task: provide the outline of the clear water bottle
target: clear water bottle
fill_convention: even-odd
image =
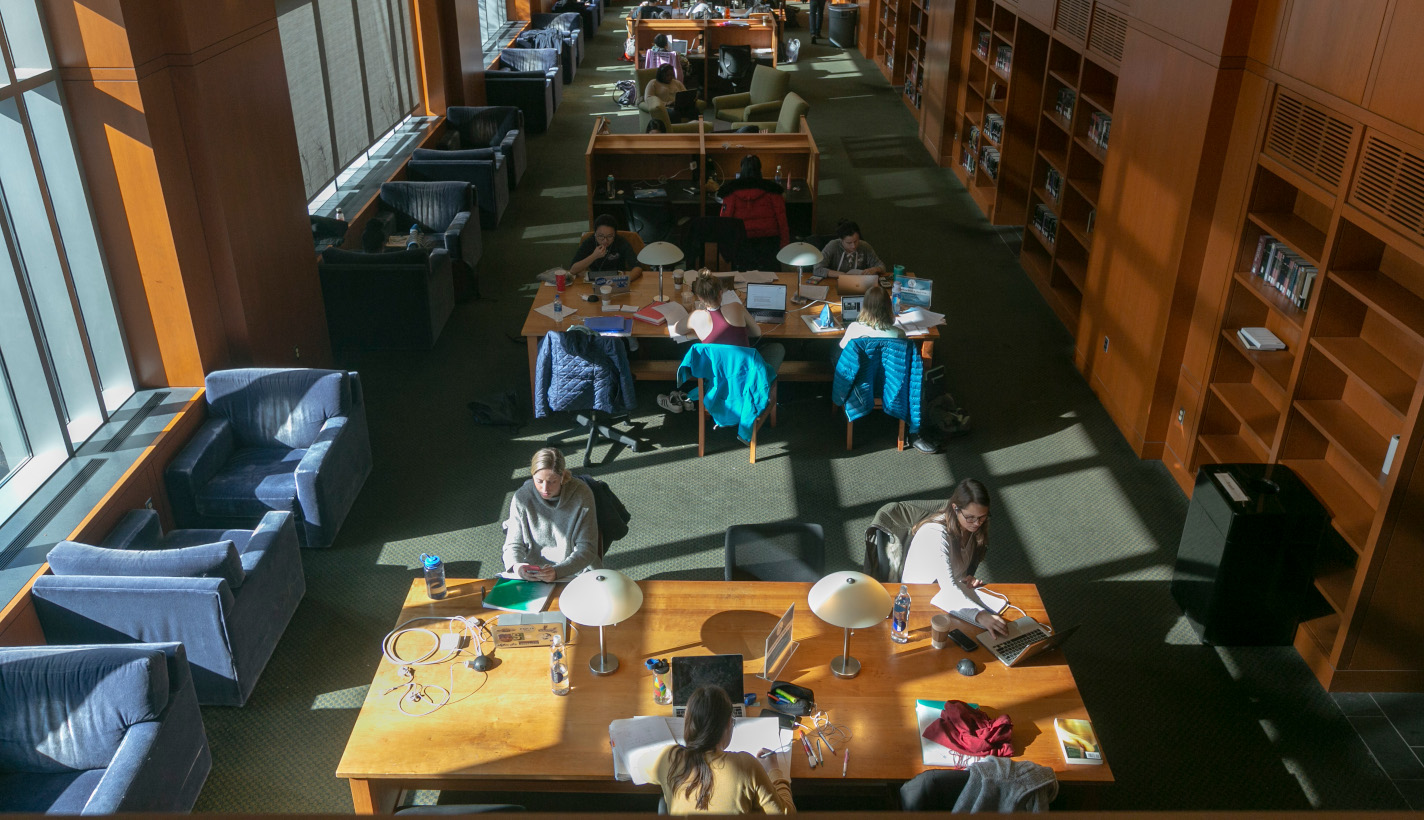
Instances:
[[[553,309],[554,317],[556,322],[562,322],[563,314],[563,310],[562,301],[560,295],[556,293],[553,302]]]
[[[615,194],[615,177],[611,174],[607,176],[607,197],[610,199],[614,198]]]
[[[563,640],[560,636],[554,635],[551,640],[550,670],[551,682],[551,690],[554,695],[564,696],[568,694],[571,686],[568,667],[565,657],[565,648]]]
[[[419,235],[418,225],[413,224],[410,229],[408,236],[408,240],[407,249],[414,249],[419,247]]]
[[[911,598],[906,585],[902,585],[894,601],[892,613],[892,623],[891,640],[897,643],[909,643],[908,628],[908,619],[911,603]]]
[[[785,181],[783,175],[782,166],[778,165],[775,172],[775,182],[780,185],[784,185]]]
[[[446,598],[447,590],[445,570],[443,563],[438,555],[421,554],[427,591],[427,596],[433,600],[440,600]]]
[[[344,222],[347,221],[343,210],[339,205],[335,210],[334,217],[336,220]]]

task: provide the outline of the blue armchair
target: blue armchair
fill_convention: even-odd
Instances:
[[[231,529],[255,526],[269,510],[289,510],[296,513],[298,541],[305,547],[329,547],[371,470],[371,453],[363,395],[358,373],[332,370],[251,368],[213,372],[205,378],[208,420],[167,469],[164,477],[175,519],[181,527]]]
[[[545,133],[562,98],[562,69],[559,49],[506,48],[501,51],[497,67],[485,72],[486,97],[490,104],[500,106],[517,106],[523,114],[525,123],[532,133]]]
[[[523,112],[516,105],[500,106],[453,106],[448,108],[446,116],[450,133],[440,147],[447,150],[490,150],[502,156],[509,179],[509,190],[516,189],[527,168],[527,138]]]
[[[586,50],[586,36],[583,16],[576,12],[566,12],[562,13],[534,13],[530,15],[530,30],[545,30],[557,32],[573,49],[573,58],[576,65],[583,62]]]
[[[385,253],[369,253],[330,248],[322,252],[319,270],[327,323],[333,348],[396,349],[430,349],[434,346],[454,307],[454,286],[448,254],[439,248],[430,251],[415,249]]]
[[[0,649],[0,763],[0,811],[10,812],[101,815],[122,812],[188,812],[194,806],[211,767],[211,756],[182,645],[174,643],[115,646],[49,646]]]
[[[33,588],[34,605],[47,641],[52,644],[178,641],[185,646],[200,704],[243,706],[305,593],[305,582],[293,515],[288,512],[267,512],[255,530],[187,529],[163,535],[156,511],[138,510],[129,513],[99,547],[63,541],[51,550],[47,559],[54,574],[38,577]]]
[[[399,181],[383,183],[379,190],[379,217],[389,223],[394,234],[405,234],[413,224],[420,233],[439,236],[437,247],[442,246],[448,253],[455,271],[457,296],[462,292],[462,282],[468,282],[478,296],[478,286],[475,272],[482,253],[482,235],[477,225],[470,225],[471,214],[477,207],[475,187],[467,182],[452,182]]]
[[[408,180],[438,182],[449,181],[469,183],[475,187],[481,228],[492,229],[497,227],[509,203],[509,174],[506,168],[508,160],[495,149],[445,150],[416,148],[406,166]]]

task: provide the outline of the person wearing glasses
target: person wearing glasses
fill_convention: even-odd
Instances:
[[[989,526],[990,500],[987,488],[977,479],[969,478],[961,481],[950,495],[943,510],[921,522],[915,528],[906,555],[901,583],[937,583],[951,601],[944,607],[950,614],[970,623],[976,623],[997,637],[1007,633],[1007,622],[988,607],[975,591],[985,583],[972,575],[986,554]]]
[[[885,275],[885,267],[870,244],[862,239],[860,228],[856,222],[846,220],[839,223],[836,230],[836,238],[832,240],[824,247],[822,264],[815,266],[815,276],[820,277],[837,277],[843,273]]]
[[[616,221],[611,215],[603,214],[595,219],[593,234],[581,242],[574,255],[569,271],[574,277],[595,273],[614,273],[626,271],[631,273],[630,281],[640,278],[642,270],[637,261],[637,256],[631,245],[617,233]]]

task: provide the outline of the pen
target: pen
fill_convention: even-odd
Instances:
[[[810,768],[814,769],[817,764],[808,740],[806,738],[804,732],[801,736],[802,745],[808,759],[808,764]]]
[[[817,733],[818,735],[834,755],[838,754],[837,750],[833,747],[828,738],[826,738],[822,731],[818,728]]]
[[[843,768],[842,777],[845,778],[847,774],[850,751],[847,747],[847,752],[843,760]]]

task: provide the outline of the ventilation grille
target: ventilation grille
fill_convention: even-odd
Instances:
[[[169,392],[159,392],[150,396],[134,414],[101,448],[101,452],[115,452],[125,443],[143,421],[150,417],[155,409],[170,396]]]
[[[1116,11],[1099,4],[1094,6],[1088,38],[1088,48],[1116,63],[1121,62],[1127,29],[1127,19]]]
[[[1332,114],[1282,89],[1278,89],[1263,152],[1314,179],[1333,191],[1339,188],[1357,125]]]
[[[1424,156],[1408,150],[1372,132],[1367,136],[1359,169],[1354,178],[1350,198],[1355,205],[1378,216],[1412,236],[1424,236]]]
[[[53,498],[33,517],[22,531],[0,553],[0,568],[6,568],[22,550],[26,549],[45,527],[49,525],[66,504],[73,500],[86,483],[105,465],[107,459],[95,458],[84,464],[76,474],[72,476]]]
[[[1091,0],[1058,0],[1055,18],[1055,30],[1080,42],[1085,42],[1088,34],[1091,9]]]

